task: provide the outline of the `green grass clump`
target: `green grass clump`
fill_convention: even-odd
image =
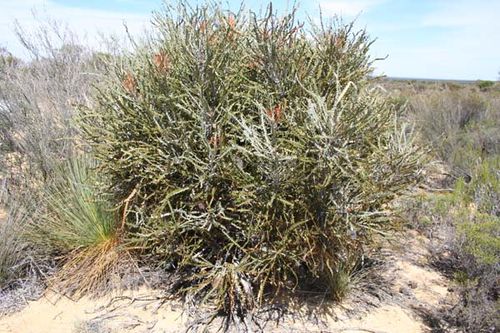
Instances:
[[[50,281],[63,291],[78,296],[95,291],[99,286],[118,259],[119,255],[117,248],[118,240],[118,221],[114,208],[104,195],[100,195],[96,187],[98,179],[93,169],[95,166],[87,156],[72,158],[58,169],[57,176],[54,181],[46,190],[44,206],[45,211],[41,214],[40,219],[33,219],[28,231],[27,235],[39,248],[61,257],[63,266],[57,274]]]
[[[295,12],[279,18],[271,9],[264,15],[228,12],[215,5],[191,9],[182,4],[156,16],[157,33],[107,76],[113,79],[100,86],[96,108],[83,109],[80,123],[98,158],[100,171],[110,180],[109,192],[119,201],[130,203],[134,218],[127,221],[129,236],[143,251],[145,261],[173,269],[180,277],[179,292],[212,301],[220,312],[241,316],[265,299],[307,284],[334,297],[340,297],[350,274],[372,236],[391,228],[387,206],[394,198],[420,179],[421,152],[413,143],[411,131],[397,121],[398,108],[388,101],[382,91],[369,87],[368,76],[372,69],[368,53],[371,41],[364,31],[355,31],[352,24],[321,24],[309,32],[295,20]]]
[[[108,202],[100,198],[95,187],[96,182],[91,163],[82,158],[76,158],[67,162],[61,169],[59,174],[60,179],[47,189],[47,212],[43,218],[44,222],[37,227],[42,228],[43,236],[39,239],[46,241],[49,248],[64,252],[69,252],[77,248],[91,246],[106,240],[115,235],[116,220],[113,208]]]

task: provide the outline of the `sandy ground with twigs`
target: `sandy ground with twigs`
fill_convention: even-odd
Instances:
[[[432,332],[432,311],[447,304],[454,295],[448,291],[449,281],[428,264],[427,238],[415,231],[407,231],[396,239],[403,239],[381,250],[387,261],[377,273],[382,277],[380,285],[375,287],[376,292],[369,295],[364,291],[348,298],[343,304],[331,305],[320,304],[315,307],[299,306],[293,309],[294,314],[283,315],[279,321],[269,320],[260,328],[266,332],[344,332],[409,333]],[[95,299],[85,298],[75,301],[50,291],[46,292],[39,300],[28,302],[23,310],[0,318],[0,332],[11,333],[104,333],[127,332],[135,333],[150,332],[183,332],[191,322],[181,304],[170,301],[166,302],[160,297],[161,291],[143,288],[138,290],[118,293]]]

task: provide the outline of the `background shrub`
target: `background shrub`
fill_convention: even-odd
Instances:
[[[403,95],[408,95],[408,103],[410,107],[410,118],[414,121],[425,144],[430,144],[436,157],[447,164],[451,169],[452,174],[456,179],[462,176],[469,180],[477,161],[491,155],[500,154],[500,135],[498,129],[500,125],[500,100],[493,95],[486,95],[475,92],[470,89],[456,92],[448,90],[439,91],[432,89],[415,94],[413,91],[403,92]]]
[[[371,65],[368,52],[371,42],[364,31],[354,31],[352,25],[339,22],[321,25],[308,34],[292,13],[280,18],[270,10],[264,15],[225,12],[217,5],[191,9],[182,4],[156,15],[157,34],[106,76],[112,79],[100,86],[96,108],[82,108],[81,125],[99,161],[99,169],[111,180],[108,190],[118,202],[131,202],[127,225],[130,239],[138,242],[145,259],[162,267],[174,269],[181,278],[178,291],[213,301],[217,309],[231,316],[242,316],[265,296],[307,285],[339,297],[363,249],[373,235],[391,227],[386,206],[395,197],[420,179],[421,152],[414,146],[410,130],[397,122],[398,109],[386,100],[382,92],[367,86]]]
[[[43,185],[51,179],[52,171],[77,151],[75,147],[77,130],[72,121],[75,111],[75,106],[88,103],[89,94],[92,83],[96,81],[100,68],[104,65],[90,48],[84,47],[73,33],[56,22],[47,20],[41,22],[39,27],[30,33],[17,26],[17,35],[29,57],[27,61],[6,61],[0,73],[0,165],[6,185],[12,199],[18,195],[31,195],[36,207],[39,198],[34,198],[43,192]]]
[[[484,80],[480,80],[478,81],[477,82],[477,86],[478,86],[480,90],[484,91],[487,90],[495,85],[495,83],[494,81]]]
[[[0,233],[0,264],[3,275],[8,274],[0,283],[2,289],[1,302],[16,309],[19,304],[14,304],[13,299],[31,296],[13,289],[31,290],[39,294],[42,285],[40,277],[52,274],[55,264],[54,255],[60,256],[83,244],[76,244],[70,249],[55,244],[57,237],[70,237],[68,227],[58,220],[53,221],[52,229],[45,232],[41,243],[27,236],[27,225],[33,226],[47,222],[47,199],[48,191],[65,179],[66,175],[60,172],[67,160],[75,158],[86,149],[73,122],[76,104],[86,104],[92,83],[98,79],[98,74],[111,58],[95,53],[89,48],[82,45],[76,35],[56,22],[45,18],[31,33],[17,26],[16,33],[28,57],[21,61],[5,50],[0,50],[0,205],[7,213],[7,225],[0,221],[2,229]],[[79,203],[77,196],[67,197],[63,206],[59,207],[61,216],[72,209],[65,205]],[[69,225],[74,227],[83,218],[72,207],[78,218]],[[92,237],[92,234],[83,235],[79,237]],[[96,212],[86,211],[90,215]]]

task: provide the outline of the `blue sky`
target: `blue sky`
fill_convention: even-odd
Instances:
[[[389,56],[386,60],[376,63],[376,73],[402,77],[458,79],[498,79],[500,70],[500,0],[303,0],[299,3],[300,13],[304,18],[306,13],[316,18],[320,7],[325,17],[340,14],[346,20],[355,19],[358,27],[367,29],[371,36],[378,39],[372,47],[372,57],[380,57]],[[37,24],[32,15],[33,9],[53,18],[67,23],[71,29],[81,34],[87,34],[89,40],[95,40],[96,31],[124,35],[123,21],[134,35],[148,27],[152,11],[160,9],[163,0],[0,0],[0,45],[8,48],[14,53],[20,53],[21,49],[12,32],[14,19],[18,20],[23,26],[29,29]],[[246,0],[246,6],[255,10],[263,8],[268,1],[260,0]],[[286,10],[293,1],[275,0],[274,5],[280,11]],[[222,3],[229,3],[232,8],[238,8],[240,1],[226,0]],[[190,0],[194,3],[199,3],[203,1]]]

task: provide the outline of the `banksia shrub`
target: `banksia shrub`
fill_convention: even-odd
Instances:
[[[408,130],[397,123],[397,111],[378,90],[369,87],[368,74],[372,71],[368,52],[371,42],[366,33],[339,22],[315,28],[309,33],[296,21],[294,13],[279,18],[271,9],[263,17],[226,12],[216,5],[191,9],[181,4],[156,16],[157,35],[108,76],[111,80],[99,88],[96,108],[82,109],[80,123],[100,163],[99,169],[111,180],[108,189],[117,201],[130,203],[126,228],[130,240],[136,242],[147,260],[174,271],[180,277],[179,292],[211,301],[220,312],[239,316],[269,297],[302,286],[313,286],[340,298],[349,275],[372,235],[390,228],[387,208],[391,200],[419,179],[421,154],[413,144]]]

